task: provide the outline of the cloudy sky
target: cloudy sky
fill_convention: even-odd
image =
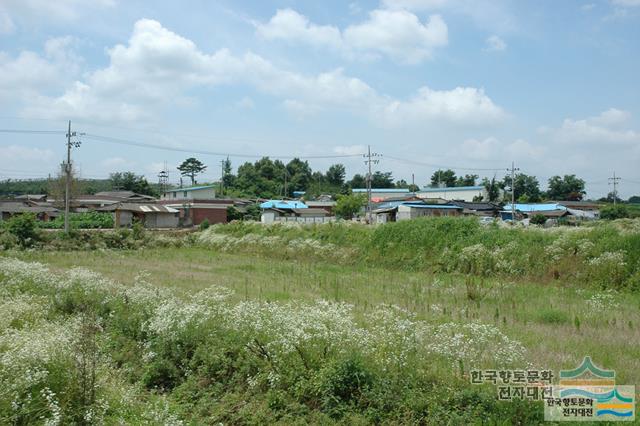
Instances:
[[[89,134],[73,155],[84,177],[104,177],[113,171],[132,170],[154,180],[166,161],[175,182],[175,166],[192,151],[210,167],[204,179],[214,180],[220,173],[221,154],[230,154],[234,167],[254,156],[307,156],[313,168],[323,169],[335,161],[346,164],[349,175],[366,171],[360,154],[369,146],[383,157],[376,168],[424,185],[437,166],[452,167],[459,172],[502,177],[512,160],[525,173],[537,175],[544,187],[553,174],[576,174],[587,181],[589,196],[601,196],[610,190],[606,180],[613,172],[622,177],[620,192],[625,197],[640,193],[640,0],[562,1],[454,0],[302,1],[241,1],[0,0],[0,129],[64,130],[69,118],[75,130]],[[55,172],[66,151],[64,134],[0,133],[0,178],[40,177]],[[167,151],[112,142],[115,139],[176,149]]]

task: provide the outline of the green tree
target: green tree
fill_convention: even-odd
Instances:
[[[499,201],[500,197],[500,186],[496,179],[496,175],[490,180],[487,178],[483,178],[482,184],[485,188],[487,192],[487,201],[491,202],[495,202]]]
[[[228,157],[223,163],[223,175],[222,180],[224,188],[228,190],[233,189],[235,185],[236,176],[232,172],[232,166],[231,162]]]
[[[628,200],[629,203],[634,203],[632,204],[640,203],[640,195],[635,195],[637,196],[631,196]]]
[[[348,182],[347,183],[350,188],[365,188],[366,186],[366,181],[365,177],[359,174],[355,174],[352,179]]]
[[[404,189],[409,189],[409,191],[414,192],[415,192],[419,191],[419,187],[416,185],[407,183],[406,180],[402,179],[395,182],[395,188]]]
[[[344,184],[344,180],[346,175],[346,170],[344,165],[340,164],[332,164],[328,169],[326,173],[326,179],[329,184],[338,186]]]
[[[132,172],[116,172],[110,174],[110,179],[113,189],[120,190],[126,190],[141,194],[156,196],[157,192],[149,183],[144,176],[136,174]]]
[[[524,174],[516,174],[515,178],[515,182],[513,187],[515,191],[515,199],[524,202],[540,202],[542,195],[537,177]],[[510,196],[512,186],[511,183],[511,176],[505,176],[502,183],[502,188],[509,188],[509,194]]]
[[[548,182],[547,198],[554,200],[560,200],[577,201],[582,200],[586,193],[584,180],[577,178],[576,175],[565,175],[564,177],[556,176],[551,177]]]
[[[456,182],[456,186],[460,187],[467,186],[475,186],[476,182],[479,177],[478,175],[474,174],[467,174],[463,177],[461,176],[457,178]]]
[[[394,188],[394,184],[392,174],[391,172],[383,172],[377,171],[372,174],[371,188]]]
[[[186,176],[190,178],[192,186],[196,184],[196,176],[204,172],[208,167],[194,157],[187,158],[180,166],[176,167],[180,172],[182,176]]]
[[[344,219],[352,219],[362,208],[366,202],[366,197],[360,194],[356,195],[340,195],[337,200],[336,205],[334,210],[337,216]]]
[[[627,207],[623,205],[614,205],[605,207],[600,210],[600,219],[606,219],[611,220],[625,218],[629,217],[629,212]]]
[[[452,187],[456,186],[457,179],[454,171],[450,169],[445,170],[438,170],[434,172],[431,178],[431,187],[438,187],[443,184],[446,187]]]
[[[286,170],[288,178],[287,192],[288,192],[287,196],[291,196],[294,191],[305,191],[309,186],[312,179],[312,171],[307,161],[303,161],[298,158],[293,158],[286,166]]]

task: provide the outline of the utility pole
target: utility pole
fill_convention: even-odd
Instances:
[[[511,201],[512,221],[512,225],[516,224],[515,223],[515,172],[520,170],[519,168],[515,168],[514,162],[512,160],[512,165],[510,169],[506,170],[511,172]]]
[[[613,173],[613,177],[609,178],[608,177],[609,183],[609,185],[613,185],[613,200],[614,206],[616,205],[618,196],[617,195],[617,187],[618,183],[621,179],[620,177],[616,177],[615,170]]]
[[[68,123],[67,142],[67,158],[64,169],[65,169],[66,180],[65,187],[65,206],[64,225],[64,229],[65,233],[69,233],[69,221],[70,201],[71,179],[72,166],[71,163],[71,148],[74,147],[78,148],[82,142],[78,141],[73,141],[72,143],[71,136],[77,136],[77,133],[71,131],[71,123],[70,119]]]
[[[283,198],[287,198],[288,191],[287,190],[287,179],[288,173],[285,166],[284,175],[284,191]]]
[[[370,145],[368,145],[368,153],[362,156],[368,159],[364,161],[368,168],[368,172],[366,181],[367,185],[367,215],[368,223],[372,225],[372,204],[371,200],[372,190],[371,186],[372,184],[372,164],[378,164],[380,160],[376,159],[371,159],[380,156],[376,153],[371,153]]]
[[[226,162],[223,158],[223,160],[221,160],[221,171],[220,190],[220,195],[222,196],[224,192],[224,186],[225,168]]]

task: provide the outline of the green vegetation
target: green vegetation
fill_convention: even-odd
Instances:
[[[71,213],[69,216],[69,221],[71,229],[110,229],[114,227],[114,220],[111,213],[91,212],[85,212],[81,213]],[[63,214],[50,221],[46,222],[38,222],[38,227],[46,229],[64,229],[64,214]]]
[[[366,203],[366,198],[360,194],[355,195],[342,195],[338,197],[334,211],[337,217],[349,220],[353,218],[362,208]]]
[[[262,253],[281,258],[304,257],[326,258],[346,264],[368,265],[373,264],[395,270],[473,273],[477,275],[513,277],[600,285],[607,288],[625,288],[636,289],[640,274],[640,220],[623,220],[599,223],[591,227],[536,229],[502,228],[497,225],[483,226],[474,218],[424,218],[415,220],[390,223],[376,227],[343,223],[306,226],[279,224],[270,226],[248,223],[236,223],[224,226],[214,226],[201,236],[199,241],[203,244],[231,252]],[[598,273],[604,270],[614,273],[609,277]]]
[[[470,385],[469,371],[476,368],[558,369],[575,367],[586,354],[606,368],[615,369],[619,383],[637,383],[640,378],[640,346],[628,344],[637,339],[640,316],[640,275],[638,271],[640,221],[623,219],[582,228],[518,229],[479,225],[477,221],[457,218],[433,218],[369,227],[345,223],[308,226],[254,224],[246,222],[212,226],[200,232],[166,234],[142,230],[72,232],[65,247],[55,232],[41,232],[40,248],[63,247],[55,250],[18,250],[0,253],[0,423],[26,424],[45,420],[62,423],[129,423],[334,424],[475,424],[478,418],[489,424],[541,424],[542,402],[497,402],[495,387]],[[78,247],[108,249],[77,251]]]
[[[612,205],[604,207],[600,210],[600,218],[605,219],[612,220],[625,218],[629,217],[629,213],[628,208],[624,205]]]
[[[34,214],[28,213],[17,215],[2,223],[4,230],[3,234],[7,234],[2,243],[12,244],[13,243],[22,247],[29,247],[36,243],[39,238],[37,231],[37,220]]]

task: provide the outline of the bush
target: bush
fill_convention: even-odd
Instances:
[[[69,220],[70,228],[77,229],[108,229],[114,227],[114,220],[111,213],[101,212],[85,212],[81,213],[70,213]],[[64,214],[48,222],[39,222],[39,227],[47,229],[60,229],[64,228]]]
[[[5,226],[6,230],[16,238],[19,245],[23,247],[27,247],[33,245],[38,240],[37,225],[37,220],[35,215],[31,213],[23,213],[14,216],[7,220],[4,226]]]
[[[547,219],[544,215],[540,214],[534,214],[530,219],[530,223],[536,225],[543,225],[546,223]]]
[[[628,218],[629,216],[629,212],[626,206],[622,205],[611,206],[605,207],[600,210],[600,217],[603,219],[613,220],[617,219]]]
[[[210,224],[207,218],[206,218],[200,223],[199,228],[202,232],[210,227]]]

